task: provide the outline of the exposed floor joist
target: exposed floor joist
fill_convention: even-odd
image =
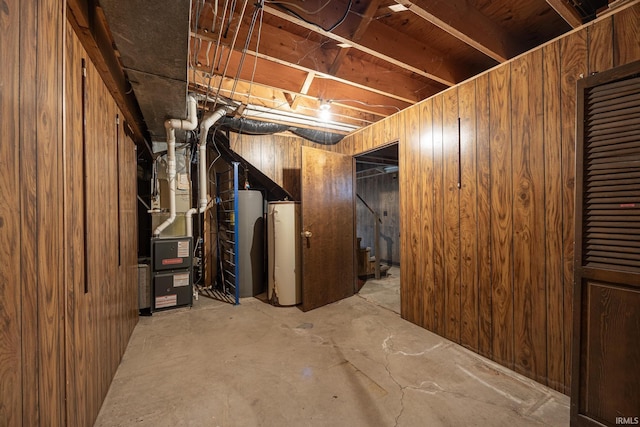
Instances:
[[[306,29],[322,35],[339,43],[344,43],[349,45],[353,48],[379,59],[419,75],[433,80],[447,86],[453,86],[457,81],[455,74],[450,66],[443,62],[437,69],[427,70],[428,67],[422,67],[412,64],[411,56],[415,60],[419,60],[422,58],[416,58],[415,51],[418,50],[414,39],[412,44],[405,44],[404,47],[407,53],[402,59],[400,59],[382,51],[383,46],[366,45],[358,43],[334,33],[325,31],[314,25],[305,22],[269,6],[264,7],[265,12],[289,22],[300,26]],[[421,46],[422,51],[431,51],[428,46]],[[402,38],[402,33],[398,32],[393,39]],[[391,50],[397,53],[401,51],[394,45]]]
[[[518,42],[499,26],[494,23],[477,10],[469,6],[467,0],[394,0],[406,7],[415,14],[499,62],[504,62],[517,54],[520,50]]]
[[[565,0],[546,0],[549,5],[573,28],[576,28],[582,25],[582,19],[574,7],[573,7]]]

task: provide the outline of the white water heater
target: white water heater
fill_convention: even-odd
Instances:
[[[301,236],[300,202],[269,202],[267,219],[268,227],[268,299],[273,305],[290,306],[301,303]]]

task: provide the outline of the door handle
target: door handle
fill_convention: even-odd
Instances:
[[[307,239],[312,237],[313,233],[307,230],[301,233],[302,237],[308,238]]]

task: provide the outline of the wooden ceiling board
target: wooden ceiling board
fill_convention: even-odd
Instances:
[[[238,75],[238,69],[241,58],[241,53],[233,51],[229,59],[226,76],[231,78],[238,77],[244,80],[251,80],[252,76],[256,82],[269,85],[271,83],[277,82],[277,87],[283,90],[296,92],[299,91],[306,77],[307,73],[301,70],[289,67],[260,58],[248,55],[246,57],[240,75]],[[223,62],[220,67],[214,67],[214,74],[221,75],[223,74],[225,62]],[[222,52],[225,61],[227,60],[228,48]],[[206,57],[199,56],[200,63],[205,64]],[[278,75],[277,81],[274,81],[273,75]],[[208,71],[211,68],[203,68]],[[255,75],[254,72],[254,62],[255,64]]]
[[[526,50],[550,40],[570,30],[571,26],[554,11],[545,0],[512,1],[476,0],[468,0],[472,5],[492,20],[497,23],[524,43],[524,49]]]
[[[362,101],[362,95],[361,91],[335,81],[327,79],[315,79],[311,85],[309,91],[310,94],[315,94],[318,98],[326,100],[339,100],[340,103],[350,105],[348,104],[358,105],[358,101]],[[411,105],[410,103],[404,102],[377,94],[371,93],[365,98],[368,105],[359,104],[361,107],[387,115],[393,114]]]

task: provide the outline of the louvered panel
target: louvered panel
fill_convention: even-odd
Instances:
[[[635,93],[635,88],[628,86],[624,89],[619,91],[615,90],[611,90],[601,94],[597,96],[593,96],[587,100],[587,105],[593,105],[594,103],[604,101],[621,97],[629,95]]]
[[[598,263],[602,267],[608,267],[609,269],[623,266],[633,270],[634,271],[640,267],[640,261],[636,261],[614,257],[613,258],[594,256],[585,256],[586,264],[589,268],[594,266],[590,263]]]
[[[636,240],[631,240],[623,241],[608,239],[593,238],[586,241],[587,247],[590,245],[614,246],[621,247],[629,247],[640,248],[640,241]]]
[[[627,118],[623,120],[619,120],[611,119],[607,121],[604,121],[596,125],[596,124],[587,127],[587,135],[596,135],[611,134],[619,132],[620,129],[629,130],[633,129],[637,122],[637,117]],[[639,102],[640,105],[640,99]]]
[[[636,162],[640,162],[640,154],[624,155],[616,156],[611,153],[612,155],[608,157],[599,157],[595,159],[591,159],[589,162],[590,165],[606,165],[610,164],[613,167],[617,166],[615,164],[621,163]],[[640,145],[639,147],[634,151],[640,151]]]
[[[585,227],[585,231],[592,233],[616,234],[621,233],[621,229],[625,230],[625,234],[640,236],[640,231],[626,228],[622,226],[620,229],[612,227],[600,226],[594,226],[590,227]],[[590,237],[590,236],[586,238],[588,239]]]
[[[618,183],[618,185],[614,185],[592,186],[587,187],[587,193],[591,194],[600,193],[610,193],[615,195],[620,192],[624,192],[625,193],[630,192],[634,192],[640,190],[640,182],[636,181],[628,184],[624,184]]]
[[[619,109],[604,113],[597,114],[597,118],[590,121],[590,125],[594,125],[602,123],[607,121],[615,117],[626,118],[635,114],[640,110],[640,106],[635,106],[632,108]]]
[[[609,179],[602,180],[597,182],[593,182],[589,184],[588,188],[594,188],[606,186],[613,186],[630,184],[634,184],[639,182],[637,178],[630,177],[632,178]]]
[[[587,202],[587,206],[602,205],[602,204],[617,203],[623,205],[629,205],[637,203],[640,203],[638,196],[634,195],[629,195],[625,197],[596,197],[592,198]]]
[[[633,174],[637,169],[637,165],[632,164],[628,165],[623,165],[627,167],[609,168],[601,168],[595,167],[587,172],[587,177],[594,177],[598,175],[610,176],[622,177],[623,174]]]
[[[605,192],[599,191],[586,191],[591,197],[588,203],[595,204],[607,203],[613,201],[623,203],[627,202],[634,203],[636,200],[634,194],[632,194],[638,192],[631,189],[626,190]]]
[[[602,85],[588,90],[586,94],[584,138],[584,150],[583,237],[582,261],[585,266],[640,272],[640,76],[635,78]]]
[[[598,251],[615,252],[619,252],[629,254],[629,248],[633,246],[627,246],[607,245],[589,242],[586,244],[587,253],[591,255],[596,255],[597,250]],[[640,251],[635,251],[638,252],[637,257],[632,259],[640,258]],[[630,256],[636,256],[632,252]]]
[[[631,130],[624,132],[617,133],[615,136],[608,135],[593,137],[595,136],[590,137],[588,143],[587,148],[594,148],[598,146],[608,146],[611,144],[615,144],[629,141],[634,142],[640,140],[640,129],[631,129]]]
[[[626,209],[619,209],[618,211],[610,210],[592,209],[589,211],[589,215],[596,220],[601,217],[613,218],[615,217],[619,221],[621,216],[624,216],[625,218],[637,218],[638,216],[637,214],[631,213],[631,217],[629,216],[630,214]]]
[[[640,141],[640,134],[638,136],[634,141],[634,139],[630,139],[631,142],[617,144],[615,143],[611,143],[611,149],[614,150],[614,155],[617,153],[629,152],[628,150],[632,150],[631,152],[637,152],[638,148],[637,147],[638,141]],[[594,159],[609,155],[607,148],[609,148],[606,146],[602,147],[593,147],[587,157],[589,159]]]
[[[610,83],[600,85],[589,89],[587,96],[588,100],[592,98],[596,99],[603,96],[610,95],[615,95],[627,91],[632,90],[633,92],[637,92],[637,86],[640,82],[640,76],[631,78]]]
[[[626,155],[628,156],[636,154],[640,154],[640,147],[631,147],[627,148],[623,147],[627,144],[621,144],[616,146],[612,146],[612,150],[610,153],[604,152],[593,152],[587,157],[589,160],[593,160],[606,158],[609,154],[616,156]]]
[[[617,234],[609,232],[604,233],[597,231],[592,231],[590,234],[590,238],[597,239],[613,239],[613,241],[617,242],[623,245],[628,245],[628,243],[624,242],[626,240],[637,241],[639,237],[629,234]]]
[[[636,93],[628,95],[611,99],[601,102],[593,102],[591,103],[588,101],[589,110],[586,116],[589,117],[593,117],[594,115],[614,109],[620,109],[632,107],[637,104],[640,99],[640,94]]]
[[[594,222],[613,221],[620,221],[620,220],[619,216],[614,216],[590,215],[590,219],[589,220]],[[640,216],[637,216],[633,217],[626,217],[626,221],[633,223],[640,222]]]
[[[632,169],[628,170],[617,173],[612,173],[608,174],[604,172],[600,171],[595,171],[599,173],[591,173],[587,174],[587,178],[592,178],[592,175],[599,175],[599,181],[594,181],[588,182],[587,185],[592,186],[598,185],[601,182],[611,182],[626,179],[634,179],[640,177],[640,171],[636,171]]]

